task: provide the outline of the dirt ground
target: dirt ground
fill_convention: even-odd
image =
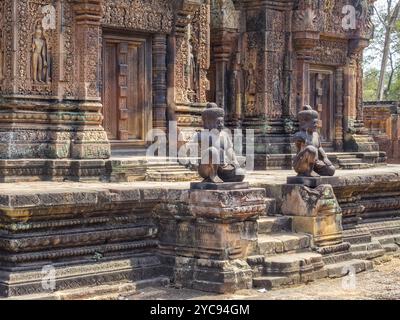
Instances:
[[[125,299],[132,300],[235,300],[400,300],[400,258],[392,258],[391,261],[376,266],[373,270],[356,275],[355,279],[324,279],[305,285],[272,291],[258,290],[243,290],[231,295],[211,295],[198,291],[168,287],[164,288],[150,288],[143,290],[136,295]]]

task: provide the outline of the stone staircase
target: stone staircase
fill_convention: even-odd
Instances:
[[[348,244],[341,245],[343,250],[320,252],[313,247],[313,240],[311,235],[292,232],[292,221],[290,217],[274,216],[265,216],[258,219],[258,242],[256,254],[248,257],[247,262],[251,266],[253,273],[253,287],[260,288],[271,289],[311,282],[318,279],[329,277],[333,278],[345,276],[349,271],[350,266],[358,273],[373,268],[372,262],[353,257],[352,253],[348,250],[349,246]]]
[[[201,179],[196,170],[191,170],[182,165],[177,162],[172,162],[162,158],[147,158],[143,156],[129,157],[112,158],[107,165],[107,180],[111,182],[124,182],[143,181],[166,182],[189,181],[196,181]]]
[[[363,169],[367,169],[372,168],[379,166],[383,166],[387,164],[387,158],[385,152],[357,152],[353,153],[337,152],[331,152],[327,151],[328,157],[337,168],[345,170]]]
[[[178,163],[164,162],[166,163],[148,163],[145,178],[146,181],[172,182],[187,181],[196,181],[201,179],[196,171],[193,171]]]
[[[361,159],[356,156],[352,154],[343,154],[338,156],[338,162],[340,169],[347,170],[362,169],[366,169],[374,167],[372,166],[374,165],[368,163],[364,163]]]
[[[345,231],[346,241],[350,242],[351,246],[350,250],[354,258],[359,259],[371,260],[383,257],[386,255],[400,254],[400,221],[387,221],[385,222],[377,222],[367,223],[358,228],[358,230],[352,231]],[[359,234],[359,236],[351,236],[351,233]]]

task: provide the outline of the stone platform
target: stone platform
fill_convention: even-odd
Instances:
[[[370,260],[397,251],[400,243],[400,170],[400,166],[390,166],[365,170],[339,171],[336,178],[329,178],[341,212],[328,206],[334,223],[337,215],[343,215],[343,233],[330,233],[335,240],[321,249],[319,243],[318,229],[305,229],[304,217],[289,214],[283,210],[285,200],[284,193],[287,177],[292,175],[292,171],[249,172],[247,182],[254,191],[198,190],[215,194],[215,203],[206,205],[202,208],[191,206],[190,182],[156,182],[142,181],[118,183],[86,182],[41,182],[0,184],[0,295],[5,296],[23,296],[46,293],[42,286],[43,266],[54,266],[57,279],[56,292],[64,292],[82,288],[95,288],[128,281],[141,284],[175,282],[187,287],[216,292],[228,292],[253,285],[274,288],[329,277],[341,276],[346,266],[352,266],[359,272],[373,267]],[[233,209],[245,205],[246,200],[250,206],[232,216]],[[319,208],[307,221],[318,221]],[[218,219],[211,213],[222,204]],[[258,208],[252,214],[249,208]],[[332,203],[327,196],[327,205]],[[324,191],[322,200],[328,195]]]
[[[66,181],[85,182],[122,182],[145,181],[160,181],[164,182],[185,181],[191,181],[199,179],[197,172],[189,169],[177,162],[164,158],[140,156],[119,156],[101,160],[35,159],[26,159],[0,160],[0,182],[12,183],[17,182],[51,181],[60,182]]]

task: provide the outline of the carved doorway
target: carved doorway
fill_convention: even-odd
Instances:
[[[146,145],[146,134],[151,128],[152,119],[151,104],[152,106],[151,77],[151,56],[151,41],[147,38],[143,37],[125,36],[116,35],[111,33],[105,33],[103,39],[103,89],[102,95],[104,122],[103,124],[111,142],[113,149],[124,149],[132,147],[142,147]]]
[[[310,69],[310,95],[309,99],[310,103],[320,114],[320,133],[322,141],[325,147],[332,147],[335,134],[334,107],[334,74],[333,70],[323,69]]]

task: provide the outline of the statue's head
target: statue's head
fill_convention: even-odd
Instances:
[[[204,129],[211,130],[216,129],[220,131],[224,130],[224,121],[225,113],[223,109],[219,107],[216,103],[208,103],[207,107],[204,111],[202,115],[202,117]]]
[[[307,105],[306,106],[305,105],[300,113],[299,111],[298,117],[300,129],[306,131],[312,132],[316,132],[318,128],[319,122],[319,116],[318,112],[314,110],[311,106]]]
[[[43,36],[43,30],[41,26],[40,25],[39,23],[36,27],[35,32],[35,36],[38,38],[42,38]]]

